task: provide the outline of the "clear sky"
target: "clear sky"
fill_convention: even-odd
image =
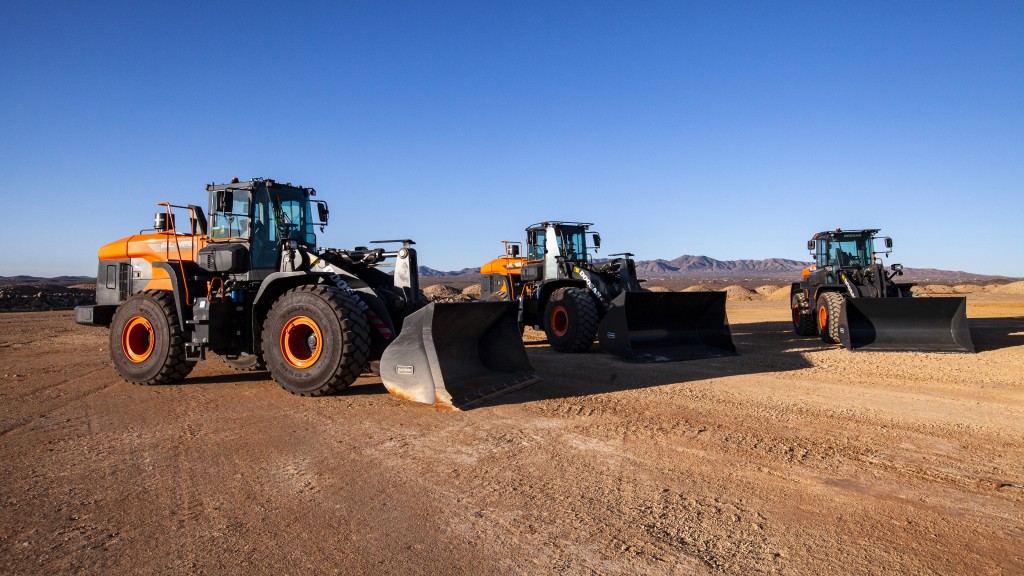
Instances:
[[[206,205],[204,183],[264,177],[315,187],[333,210],[321,245],[347,248],[375,239],[411,237],[418,241],[420,264],[443,270],[479,265],[501,253],[501,239],[522,240],[525,225],[547,219],[594,221],[604,240],[602,254],[630,250],[641,260],[703,254],[721,259],[780,257],[807,260],[805,242],[815,231],[834,228],[880,227],[896,241],[891,263],[1024,277],[1024,2],[866,2],[551,2],[76,2],[6,1],[0,7],[0,275],[94,275],[98,246],[151,226],[156,201]]]

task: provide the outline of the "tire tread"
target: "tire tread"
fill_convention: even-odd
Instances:
[[[835,344],[840,342],[839,333],[839,318],[844,297],[840,294],[836,292],[824,292],[818,299],[818,306],[816,306],[816,310],[824,305],[827,311],[827,319],[826,326],[820,330],[819,334],[822,340],[827,343]]]
[[[287,390],[293,394],[309,397],[323,396],[335,394],[351,385],[361,374],[369,356],[370,343],[369,326],[365,316],[351,296],[338,288],[324,284],[310,284],[293,288],[280,296],[267,316],[267,323],[274,315],[274,309],[291,294],[308,293],[316,296],[323,300],[340,320],[342,330],[344,334],[344,346],[342,350],[342,360],[325,383],[316,389],[307,391],[295,390],[277,381]],[[275,345],[276,336],[265,326],[263,347],[265,352]],[[270,375],[274,376],[272,366]]]
[[[793,325],[795,333],[800,336],[814,336],[818,335],[818,330],[815,322],[813,310],[807,303],[807,298],[802,292],[794,294],[791,300],[791,307],[795,312],[799,307],[799,312],[794,313]]]
[[[118,324],[118,320],[121,315],[135,312],[131,309],[137,298],[147,298],[155,302],[162,311],[162,318],[167,324],[170,336],[169,349],[167,357],[159,372],[154,376],[146,380],[134,379],[117,370],[125,381],[142,385],[154,385],[169,384],[181,381],[194,369],[196,363],[187,361],[184,334],[180,326],[172,292],[148,289],[134,295],[121,304],[115,313],[115,319],[112,324],[111,345],[111,355],[115,354],[113,326]]]
[[[599,317],[596,302],[585,289],[572,287],[558,288],[552,295],[551,300],[568,300],[572,302],[572,306],[577,315],[570,318],[570,322],[575,321],[575,326],[570,325],[569,332],[572,338],[566,342],[556,342],[548,324],[550,316],[549,311],[545,310],[545,329],[551,347],[558,352],[579,353],[588,351],[595,340],[599,321]]]

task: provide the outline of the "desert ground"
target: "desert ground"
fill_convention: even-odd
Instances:
[[[786,300],[731,300],[727,308],[739,357],[635,366],[593,349],[585,355],[556,355],[536,332],[528,331],[527,353],[542,382],[465,412],[448,412],[397,400],[369,375],[340,396],[312,399],[288,395],[263,372],[236,373],[215,357],[205,361],[180,385],[145,387],[123,383],[108,361],[107,330],[77,326],[70,311],[0,313],[0,574],[370,574],[1024,574],[1024,294],[969,294],[968,314],[977,354],[852,352],[792,335]]]

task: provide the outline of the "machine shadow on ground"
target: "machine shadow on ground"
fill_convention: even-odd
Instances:
[[[595,395],[732,376],[786,372],[811,367],[812,363],[806,357],[804,353],[827,348],[820,340],[796,338],[792,333],[788,322],[762,322],[732,326],[733,339],[737,347],[738,355],[673,362],[649,363],[632,363],[602,352],[596,344],[588,352],[580,354],[563,354],[552,351],[543,341],[531,342],[526,349],[540,380],[537,384],[491,400],[488,405],[516,404],[534,401]]]
[[[567,354],[553,352],[545,339],[525,342],[527,353],[540,381],[536,384],[489,400],[481,406],[492,406],[602,394],[726,377],[787,372],[812,367],[812,362],[805,357],[807,353],[837,348],[814,337],[799,337],[793,334],[791,322],[771,321],[732,325],[731,330],[738,355],[672,362],[650,363],[633,363],[603,352],[596,342],[587,353]],[[1024,345],[1024,317],[970,319],[970,329],[977,353]],[[188,377],[181,384],[223,384],[273,381],[268,371],[256,371]],[[388,394],[378,376],[365,374],[352,386],[341,392],[340,397]]]
[[[1015,317],[1011,318],[990,318],[968,319],[969,327],[976,352],[984,352],[1024,345],[1024,317]]]

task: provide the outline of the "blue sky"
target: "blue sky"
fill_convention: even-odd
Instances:
[[[205,204],[204,183],[259,176],[315,187],[332,208],[332,220],[320,244],[346,248],[378,238],[412,237],[419,243],[421,264],[442,270],[477,266],[501,253],[501,239],[522,240],[525,225],[547,219],[595,221],[604,241],[602,254],[630,250],[641,260],[693,254],[725,259],[781,257],[806,260],[805,239],[822,229],[876,227],[895,238],[894,263],[1024,277],[1024,2],[301,2],[292,7],[279,2],[5,2],[0,9],[0,239],[6,248],[0,275],[94,275],[98,246],[150,226],[156,201]]]

